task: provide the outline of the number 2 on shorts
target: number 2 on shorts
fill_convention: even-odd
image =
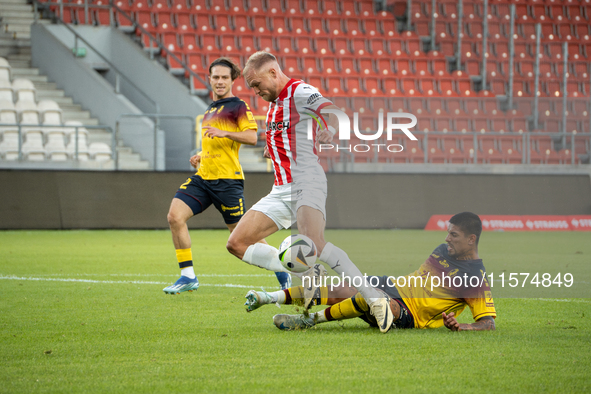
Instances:
[[[180,186],[180,189],[186,189],[188,184],[191,182],[191,178],[188,178],[187,181]]]

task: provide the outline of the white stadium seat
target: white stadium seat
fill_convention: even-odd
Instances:
[[[2,132],[2,140],[0,143],[0,155],[6,160],[14,160],[18,159],[18,144],[19,146],[18,137],[18,132],[14,130],[10,130]]]
[[[37,103],[38,110],[43,125],[62,125],[62,111],[56,102],[52,100],[42,100]]]
[[[31,130],[25,133],[25,141],[23,144],[22,149],[25,160],[36,161],[40,161],[45,160],[45,149],[43,145],[43,135],[41,130]]]
[[[13,102],[13,89],[11,84],[10,81],[0,79],[0,101],[8,101]]]
[[[66,125],[65,129],[64,129],[68,137],[68,143],[66,149],[71,158],[75,160],[76,138],[76,130],[75,126],[83,126],[82,122],[76,121],[68,121],[64,124]],[[78,159],[81,161],[86,161],[90,159],[87,140],[88,140],[88,130],[84,127],[78,127]]]
[[[99,142],[95,142],[90,144],[88,149],[90,154],[91,158],[96,161],[107,161],[112,159],[112,153],[111,148],[107,144]]]
[[[10,81],[11,79],[11,67],[7,60],[5,58],[1,57],[0,58],[0,80]]]
[[[36,103],[33,101],[24,100],[20,100],[16,103],[15,107],[17,111],[19,119],[19,123],[23,125],[33,126],[31,127],[23,127],[23,132],[30,130],[37,130],[41,131],[41,127],[33,127],[35,124],[40,126],[39,115]]]
[[[15,125],[18,123],[17,118],[17,112],[14,105],[12,101],[0,100],[0,123],[4,124],[8,124],[12,126],[0,126],[0,132],[9,131],[13,130],[14,131],[18,131],[18,127]]]
[[[30,80],[22,78],[18,78],[20,79],[15,79],[12,83],[12,87],[15,94],[15,98],[17,102],[20,101],[36,101],[36,90],[33,84]]]
[[[68,153],[62,141],[61,143],[58,141],[51,141],[51,140],[46,143],[45,148],[46,153],[48,158],[53,161],[66,161],[68,158]]]

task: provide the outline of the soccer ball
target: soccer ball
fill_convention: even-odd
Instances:
[[[281,244],[279,248],[279,258],[283,266],[288,270],[294,272],[303,272],[309,269],[317,260],[317,250],[315,245],[309,237],[301,234],[289,235]]]

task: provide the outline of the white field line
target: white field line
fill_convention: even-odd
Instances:
[[[565,299],[547,298],[534,298],[530,300],[533,300],[551,302],[564,302],[583,303],[587,303],[591,304],[591,301],[586,300],[582,299]]]
[[[40,281],[72,282],[92,283],[111,284],[149,284],[168,285],[171,283],[169,282],[141,281],[119,281],[99,280],[85,279],[63,278],[46,278],[28,277],[8,276],[0,275],[0,280],[17,280]],[[212,284],[204,283],[199,286],[223,287],[246,288],[253,289],[261,286],[240,285],[234,284]]]
[[[124,277],[178,277],[178,274],[135,274],[131,273],[111,274],[101,274],[79,273],[77,274],[39,274],[36,276],[45,277],[75,276],[101,276]],[[198,273],[197,276],[198,278],[203,277],[264,277],[275,278],[275,274],[202,274]]]

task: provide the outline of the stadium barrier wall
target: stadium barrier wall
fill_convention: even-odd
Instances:
[[[328,174],[327,228],[423,228],[433,214],[454,213],[467,210],[483,215],[591,215],[591,184],[589,175],[553,175],[381,174]],[[0,229],[155,229],[168,227],[166,217],[170,203],[177,189],[193,173],[187,172],[106,172],[62,171],[0,170]],[[249,208],[272,189],[273,175],[269,173],[248,173],[245,184],[245,207]],[[189,228],[226,228],[219,213],[213,207],[189,221]]]

